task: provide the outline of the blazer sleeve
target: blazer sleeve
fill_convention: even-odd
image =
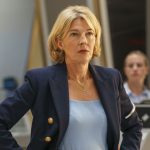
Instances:
[[[30,108],[33,103],[35,93],[33,89],[32,82],[30,78],[32,78],[30,74],[29,76],[28,73],[25,77],[25,81],[23,85],[15,90],[13,94],[9,97],[6,98],[0,105],[0,150],[22,150],[22,149],[17,143],[9,130],[14,126],[17,122]]]
[[[142,131],[142,123],[138,116],[134,105],[130,100],[127,94],[126,93],[124,88],[122,79],[120,73],[119,74],[119,101],[120,105],[121,121],[121,130],[123,134],[123,139],[121,145],[121,150],[140,150],[140,146],[142,134],[141,129]]]

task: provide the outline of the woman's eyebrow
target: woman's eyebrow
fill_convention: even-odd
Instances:
[[[76,31],[80,31],[77,29],[70,29],[69,32]]]
[[[79,32],[81,30],[77,29],[70,29],[69,32],[74,31],[78,31]],[[85,31],[91,31],[95,32],[90,28]]]

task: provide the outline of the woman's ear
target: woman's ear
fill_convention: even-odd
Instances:
[[[57,38],[56,40],[57,46],[59,49],[63,49],[63,43],[61,38]]]
[[[150,67],[148,65],[146,69],[147,71],[146,70],[147,74],[146,74],[147,76],[150,72]]]

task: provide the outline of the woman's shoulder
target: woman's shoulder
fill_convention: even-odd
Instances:
[[[107,67],[95,65],[92,66],[98,71],[105,74],[118,74],[120,72],[115,68]]]
[[[55,64],[53,65],[44,67],[34,68],[27,71],[27,74],[34,74],[41,75],[54,72],[60,70],[58,69],[62,67],[60,66],[64,66],[60,64]]]
[[[55,64],[53,65],[39,68],[35,68],[31,69],[26,72],[25,77],[31,78],[42,79],[44,80],[50,77],[54,76],[59,73],[61,69],[59,68],[64,68],[62,66],[64,65]]]
[[[47,66],[47,67],[33,68],[29,70],[27,70],[26,75],[33,76],[38,76],[42,75],[47,74],[48,71],[51,70],[51,66]]]
[[[94,71],[96,75],[97,74],[103,79],[109,80],[107,79],[118,81],[122,80],[121,74],[118,70],[114,68],[106,67],[101,66],[93,65],[93,73]]]

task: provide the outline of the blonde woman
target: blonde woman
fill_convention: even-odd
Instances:
[[[139,103],[143,103],[145,100],[150,103],[150,90],[146,87],[145,82],[145,80],[149,72],[149,64],[147,56],[141,51],[139,50],[134,50],[130,52],[129,52],[126,57],[125,59],[124,66],[124,72],[126,76],[126,80],[124,84],[125,89],[128,95],[132,102],[137,104]]]
[[[139,150],[141,138],[141,131],[142,125],[134,108],[124,90],[120,74],[117,70],[101,67],[90,64],[92,58],[100,55],[101,28],[99,23],[95,16],[87,7],[81,6],[71,6],[64,9],[59,15],[53,27],[48,39],[49,51],[52,58],[56,64],[45,68],[35,69],[28,72],[25,77],[25,83],[15,91],[13,96],[6,99],[0,106],[0,149],[4,150],[19,150],[21,149],[9,132],[9,130],[30,108],[33,114],[33,121],[31,135],[31,140],[28,146],[27,150],[119,150]],[[123,133],[123,140],[120,149],[119,142],[120,129]]]

